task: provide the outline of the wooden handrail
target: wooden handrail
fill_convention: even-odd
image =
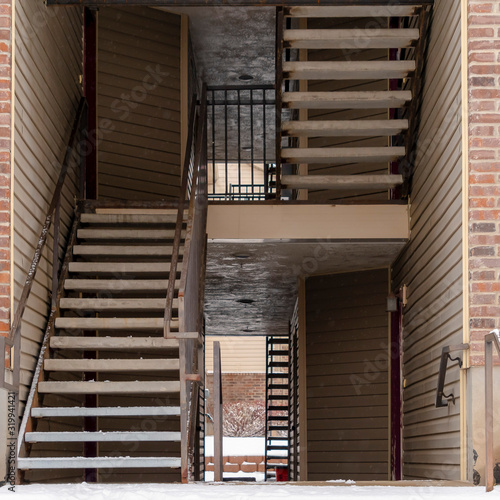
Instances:
[[[76,116],[73,125],[60,172],[42,229],[40,237],[27,276],[9,334],[9,340],[13,341],[19,330],[21,322],[34,281],[52,223],[56,209],[60,205],[62,189],[68,172],[70,162],[74,149],[75,140],[80,129],[80,124],[87,105],[86,99],[83,96],[80,101]],[[52,309],[55,304],[52,303]]]
[[[175,285],[181,240],[184,217],[185,203],[187,195],[189,173],[191,164],[191,154],[193,146],[193,140],[194,132],[198,127],[198,123],[194,123],[196,111],[196,98],[193,98],[189,118],[189,127],[186,145],[185,157],[178,203],[178,208],[174,238],[169,278],[166,299],[164,319],[164,338],[169,337],[170,331],[170,323],[172,318],[173,304],[175,292]]]

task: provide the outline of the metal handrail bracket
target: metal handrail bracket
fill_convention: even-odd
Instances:
[[[446,346],[442,349],[436,396],[436,400],[435,404],[436,408],[447,407],[450,399],[455,405],[455,397],[453,393],[446,395],[444,393],[445,380],[448,361],[457,361],[461,369],[463,365],[462,358],[458,357],[454,358],[449,353],[469,350],[470,345],[466,343],[462,344],[451,346]]]

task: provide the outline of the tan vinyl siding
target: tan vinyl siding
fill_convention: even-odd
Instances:
[[[260,337],[251,337],[247,336],[241,337],[213,337],[211,336],[206,338],[206,351],[205,355],[206,361],[206,369],[209,373],[213,372],[213,342],[219,341],[221,345],[222,373],[265,373],[266,369],[266,338],[262,336]]]
[[[42,2],[16,2],[15,42],[16,46],[15,73],[15,118],[14,145],[15,151],[14,184],[14,292],[16,308],[28,272],[60,170],[65,149],[81,95],[80,76],[82,72],[82,48],[83,42],[82,9],[77,7],[47,9]],[[37,358],[49,311],[49,293],[52,272],[51,259],[52,236],[49,236],[48,243],[43,255],[22,324],[21,382],[20,397],[22,402],[26,399]],[[76,162],[74,162],[63,192],[62,212],[62,248],[71,220],[75,194],[78,190]]]
[[[405,283],[408,287],[408,305],[403,309],[404,332],[404,375],[406,382],[404,393],[404,478],[409,479],[460,479],[460,394],[459,371],[455,362],[447,371],[445,394],[455,393],[456,405],[438,409],[434,407],[440,356],[442,346],[462,343],[462,214],[461,189],[462,185],[461,128],[460,2],[453,0],[439,0],[435,5],[428,58],[419,139],[419,147],[411,197],[411,241],[395,263],[393,273],[394,289]]]
[[[99,12],[98,59],[98,123],[100,134],[98,161],[98,186],[100,198],[152,200],[177,197],[180,181],[180,16],[163,12],[147,7],[131,8],[101,8]]]
[[[389,328],[386,301],[388,285],[388,269],[376,270],[307,278],[306,283],[306,345],[307,379],[307,448],[308,480],[350,479],[357,480],[387,480],[389,472],[388,454],[389,450],[388,336]]]

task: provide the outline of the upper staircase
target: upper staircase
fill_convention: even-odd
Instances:
[[[315,199],[323,201],[364,196],[368,199],[387,199],[387,191],[401,185],[408,180],[407,172],[397,165],[412,152],[417,118],[416,112],[425,44],[425,34],[428,18],[427,2],[418,2],[414,5],[294,7],[285,8],[278,20],[278,32],[283,34],[278,47],[278,88],[285,88],[280,98],[282,110],[279,162],[292,165],[292,175],[281,175],[281,188],[296,190],[300,199]]]

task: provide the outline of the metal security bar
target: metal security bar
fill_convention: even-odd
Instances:
[[[275,161],[274,140],[276,124],[275,111],[275,91],[273,85],[251,86],[208,87],[207,92],[208,165],[209,176],[208,185],[209,199],[225,201],[255,201],[273,198],[275,189]]]

